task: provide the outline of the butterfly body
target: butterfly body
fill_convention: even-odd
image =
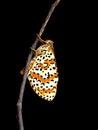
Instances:
[[[30,85],[37,95],[42,98],[48,101],[52,101],[56,95],[57,91],[57,86],[59,78],[58,75],[58,70],[55,57],[53,46],[53,44],[51,40],[47,40],[43,42],[45,43],[43,44],[35,50],[35,55],[33,59],[31,61],[28,68],[28,73],[27,77],[30,83]],[[43,39],[39,40],[42,41],[42,40]]]

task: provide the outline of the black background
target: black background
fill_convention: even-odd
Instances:
[[[89,52],[88,54],[90,44],[88,43],[89,35],[91,29],[89,20],[90,20],[89,16],[92,14],[88,11],[86,3],[65,2],[62,0],[61,1],[53,13],[48,23],[42,36],[43,39],[50,39],[54,41],[54,46],[55,54],[57,62],[59,74],[59,78],[58,89],[56,97],[52,102],[45,101],[37,96],[33,91],[30,86],[28,80],[26,83],[23,101],[23,114],[24,124],[25,130],[37,129],[40,128],[40,129],[55,128],[59,127],[65,129],[67,126],[77,128],[77,122],[81,126],[85,125],[85,121],[88,117],[88,109],[86,108],[88,101],[88,97],[86,97],[87,91],[87,87],[86,89],[87,83],[88,77],[87,77],[89,65],[87,63],[89,59]],[[8,119],[11,118],[9,125],[14,129],[18,130],[18,124],[16,116],[17,114],[17,108],[16,106],[21,83],[22,83],[22,77],[20,74],[20,70],[26,65],[26,61],[30,51],[30,48],[36,37],[36,33],[38,33],[43,23],[54,0],[34,0],[31,2],[12,2],[10,6],[6,8],[5,18],[4,23],[5,21],[5,36],[7,40],[5,49],[7,49],[6,53],[6,57],[8,66],[8,70],[7,74],[11,74],[8,77],[11,83],[5,88],[9,98],[8,101],[10,105],[6,104],[6,108],[8,108],[8,114],[10,114],[10,118],[8,115]],[[13,121],[15,121],[15,125],[11,125]],[[11,106],[10,108],[7,106]]]

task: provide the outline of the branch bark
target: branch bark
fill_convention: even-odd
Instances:
[[[19,126],[19,130],[24,130],[23,120],[22,115],[22,104],[23,98],[25,87],[27,76],[26,76],[28,72],[28,69],[27,69],[33,55],[33,51],[32,50],[28,56],[26,63],[25,69],[22,82],[20,88],[19,97],[17,103],[17,110],[18,120]],[[43,23],[41,28],[38,34],[39,34],[40,37],[42,35],[49,20],[54,10],[58,4],[59,4],[60,0],[56,0],[51,6],[51,7],[45,20],[44,23]],[[36,38],[33,44],[32,43],[32,48],[34,48],[35,49],[37,45],[38,41],[38,37],[36,35]]]

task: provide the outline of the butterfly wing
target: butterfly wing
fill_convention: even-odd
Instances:
[[[44,99],[49,101],[53,100],[55,96],[57,91],[58,75],[56,62],[54,53],[52,48],[50,48],[46,46],[46,49],[44,45],[44,48],[43,45],[38,48],[38,50],[43,53],[41,53],[35,56],[33,60],[32,60],[30,64],[28,76],[28,80],[30,81],[30,84],[32,88],[38,96],[39,96]]]

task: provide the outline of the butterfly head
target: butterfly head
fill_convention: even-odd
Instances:
[[[53,44],[54,42],[51,40],[46,40],[45,43],[49,44]]]
[[[53,45],[54,42],[51,40],[43,40],[37,33],[37,36],[40,42],[44,44],[48,44]]]

